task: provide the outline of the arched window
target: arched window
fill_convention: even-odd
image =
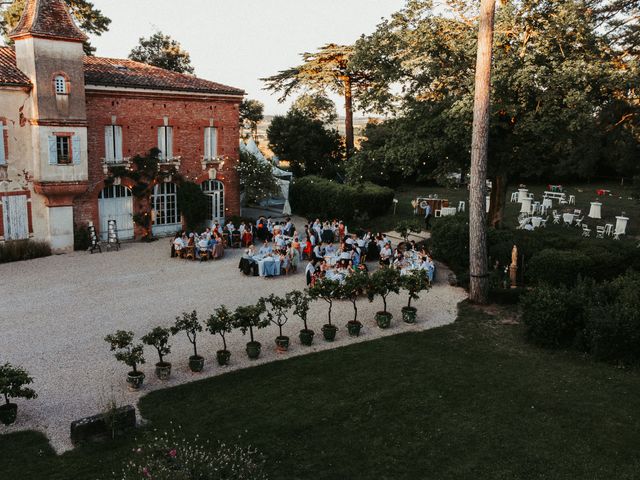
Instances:
[[[61,75],[59,75],[55,77],[54,81],[55,93],[59,95],[63,95],[68,93],[67,85],[67,81],[65,77]]]

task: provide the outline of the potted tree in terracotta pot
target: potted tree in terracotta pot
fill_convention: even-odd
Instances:
[[[161,380],[168,380],[171,373],[171,362],[164,362],[164,357],[171,352],[171,346],[167,343],[171,334],[169,329],[164,327],[158,326],[141,338],[143,343],[156,349],[159,357],[159,361],[155,366],[155,372],[157,377]]]
[[[200,356],[197,351],[197,334],[202,331],[202,326],[198,319],[197,313],[195,310],[190,313],[183,312],[182,317],[176,317],[176,321],[173,327],[171,327],[171,333],[175,335],[181,332],[185,332],[189,341],[193,346],[193,355],[189,357],[189,367],[193,373],[202,372],[204,365],[204,357]]]
[[[371,275],[369,283],[367,287],[368,300],[372,302],[376,296],[380,296],[383,301],[383,311],[378,311],[375,316],[376,323],[381,328],[385,329],[389,327],[393,316],[387,309],[387,297],[392,293],[399,294],[399,283],[400,273],[398,270],[388,267],[382,267]]]
[[[234,314],[234,326],[242,331],[243,335],[249,332],[250,336],[250,342],[247,343],[246,348],[247,355],[251,359],[256,359],[259,357],[261,350],[261,342],[255,341],[253,329],[258,329],[266,327],[269,323],[269,321],[260,317],[264,312],[264,307],[258,303],[257,305],[241,306],[237,307]]]
[[[300,330],[299,337],[302,344],[309,347],[312,344],[315,332],[307,327],[307,317],[311,299],[309,295],[306,292],[295,290],[288,294],[293,307],[294,308],[293,313],[303,321],[304,329]]]
[[[289,337],[283,335],[282,327],[288,322],[287,314],[292,305],[292,302],[289,295],[282,297],[280,297],[274,294],[272,294],[267,297],[265,297],[260,300],[266,312],[266,319],[271,323],[277,326],[279,330],[279,335],[275,340],[278,352],[283,352],[287,351],[289,346]]]
[[[227,348],[226,341],[226,334],[231,332],[233,327],[234,316],[232,312],[228,310],[226,306],[222,305],[216,309],[207,321],[207,330],[213,335],[219,335],[223,342],[223,349],[216,352],[217,363],[221,366],[228,365],[231,353]]]
[[[323,335],[326,341],[333,341],[336,335],[337,327],[333,325],[331,316],[333,303],[339,293],[340,285],[338,281],[327,279],[325,278],[316,282],[309,290],[309,294],[313,300],[321,299],[328,303],[329,307],[328,312],[328,323],[323,326],[322,329]]]
[[[18,407],[16,403],[12,403],[11,400],[16,398],[33,399],[37,398],[36,392],[32,389],[25,386],[33,383],[33,380],[26,370],[7,363],[0,367],[0,394],[4,395],[5,403],[0,408],[0,422],[5,425],[10,425],[16,421]]]
[[[400,280],[400,287],[408,292],[408,305],[402,308],[402,316],[405,323],[413,324],[416,320],[417,309],[411,306],[412,300],[419,300],[419,293],[430,288],[429,278],[427,272],[423,270],[415,270],[406,275],[401,275]]]
[[[366,291],[369,281],[369,276],[367,272],[359,270],[350,275],[347,276],[343,284],[340,286],[339,291],[340,298],[351,302],[354,309],[354,315],[353,320],[348,321],[347,326],[348,332],[350,336],[358,336],[362,327],[362,323],[357,319],[358,313],[357,302],[359,297]]]
[[[119,330],[114,334],[110,334],[105,337],[105,341],[110,344],[110,350],[115,352],[114,357],[132,369],[128,374],[127,379],[128,386],[132,390],[138,390],[142,386],[145,376],[143,372],[138,371],[137,366],[145,363],[144,354],[144,348],[142,344],[133,344],[134,334],[130,331]]]

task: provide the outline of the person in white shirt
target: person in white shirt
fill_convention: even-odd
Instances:
[[[315,260],[311,260],[307,265],[305,270],[305,274],[307,285],[310,285],[311,283],[312,278],[316,270],[315,267]]]
[[[393,254],[389,243],[385,243],[383,247],[380,252],[380,261],[381,265],[390,265],[390,260]]]
[[[263,246],[260,248],[259,253],[261,255],[269,255],[272,253],[272,249],[268,242],[265,239]]]
[[[316,260],[320,260],[324,258],[324,255],[321,248],[321,244],[317,244],[313,249],[313,255]]]
[[[329,243],[325,248],[325,255],[332,255],[336,253],[336,249],[333,243]]]

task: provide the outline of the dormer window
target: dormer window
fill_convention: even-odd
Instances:
[[[65,77],[61,75],[59,75],[55,77],[54,81],[55,93],[58,95],[64,95],[68,94],[67,81]]]

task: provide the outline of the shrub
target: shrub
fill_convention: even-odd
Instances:
[[[460,279],[462,271],[468,271],[469,265],[469,228],[468,217],[459,215],[455,216],[441,218],[434,222],[431,234],[431,243],[433,255],[452,269]]]
[[[85,251],[90,248],[91,243],[90,236],[87,224],[74,224],[74,251]]]
[[[585,323],[585,314],[589,304],[593,286],[591,282],[581,283],[576,289],[570,289],[565,286],[555,287],[548,284],[543,284],[523,295],[520,302],[522,309],[522,318],[526,328],[525,332],[527,339],[538,345],[549,348],[564,348],[570,346],[576,342],[578,334],[582,331]]]
[[[354,186],[342,184],[315,176],[307,176],[296,180],[291,184],[290,199],[292,209],[299,215],[310,217],[320,209],[322,213],[321,218],[338,218],[348,221],[354,220],[354,212],[361,216],[365,214],[370,218],[382,215],[388,211],[392,204],[394,196],[393,190],[370,183],[359,184]]]
[[[181,212],[184,216],[186,222],[187,228],[191,230],[200,226],[207,219],[207,210],[210,200],[208,196],[203,192],[200,186],[192,182],[184,181],[179,186],[177,194],[177,199]]]
[[[545,249],[534,255],[528,263],[526,273],[526,279],[530,282],[536,284],[546,283],[557,286],[562,285],[571,286],[575,285],[579,276],[589,276],[593,263],[590,258],[580,252],[567,250]]]
[[[51,255],[51,248],[48,242],[37,240],[18,240],[14,241],[7,241],[3,243],[0,243],[0,263],[6,263],[32,259],[49,256]]]

